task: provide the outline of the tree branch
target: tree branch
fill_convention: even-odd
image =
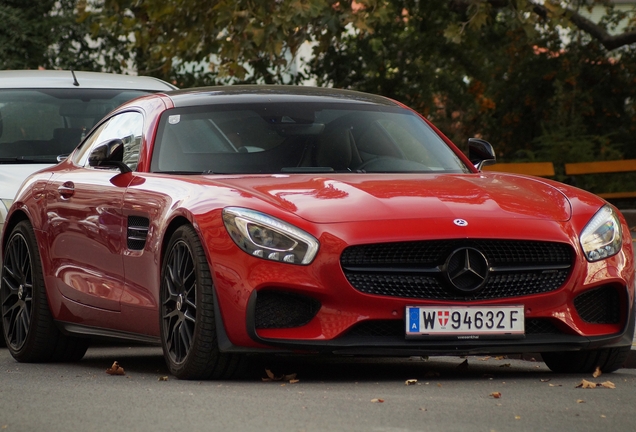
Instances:
[[[595,23],[577,12],[570,9],[566,9],[566,18],[578,28],[588,34],[593,38],[598,41],[609,51],[628,45],[636,44],[636,31],[627,32],[617,35],[611,35],[601,26]],[[470,4],[470,0],[451,0],[451,7],[457,11],[465,13]],[[549,14],[548,8],[541,4],[534,4],[532,8],[534,13],[543,18],[547,18]],[[495,9],[499,9],[505,7],[510,7],[510,2],[507,0],[489,0],[490,5]]]

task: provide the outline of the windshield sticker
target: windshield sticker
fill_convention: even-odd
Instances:
[[[170,115],[168,119],[169,124],[178,124],[180,121],[180,115]]]

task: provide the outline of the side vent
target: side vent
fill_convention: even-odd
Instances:
[[[127,227],[127,248],[133,250],[143,250],[147,239],[149,228],[149,219],[141,216],[128,216]]]

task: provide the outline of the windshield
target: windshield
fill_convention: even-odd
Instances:
[[[357,103],[298,103],[288,102],[179,108],[167,111],[162,115],[150,170],[157,172],[242,174],[294,172],[338,172],[349,173],[372,172],[384,173],[435,172],[470,172],[460,159],[446,144],[419,116],[404,108]]]
[[[58,155],[68,154],[76,147],[87,132],[106,114],[121,104],[133,98],[147,94],[146,91],[101,89],[2,89],[0,93],[0,163],[56,163]]]

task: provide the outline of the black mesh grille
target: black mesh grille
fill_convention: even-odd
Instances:
[[[404,321],[400,320],[368,320],[355,325],[346,333],[346,337],[389,337],[404,338],[406,333]],[[525,334],[558,334],[562,333],[549,319],[535,318],[525,320]]]
[[[317,313],[321,306],[320,302],[311,298],[294,294],[275,291],[259,291],[257,297],[255,311],[255,327],[258,329],[289,328],[298,327],[307,324]]]
[[[145,245],[149,228],[149,219],[141,216],[128,216],[127,235],[127,248],[133,250],[142,250]]]
[[[477,300],[514,297],[548,292],[558,289],[569,276],[573,258],[570,246],[566,244],[545,242],[478,240],[470,241],[454,240],[450,241],[429,241],[365,245],[349,247],[342,252],[341,263],[345,275],[354,288],[365,293],[380,295],[411,298],[449,300]],[[463,247],[475,248],[485,256],[491,269],[488,279],[482,288],[473,292],[457,292],[444,276],[444,265],[448,257],[456,250]]]
[[[558,334],[562,333],[552,322],[552,321],[548,319],[535,318],[533,319],[526,319],[525,324],[525,334]]]
[[[576,309],[580,317],[586,322],[596,324],[615,324],[620,322],[620,300],[618,291],[612,287],[603,287],[591,290],[580,295],[575,298],[574,303]]]

